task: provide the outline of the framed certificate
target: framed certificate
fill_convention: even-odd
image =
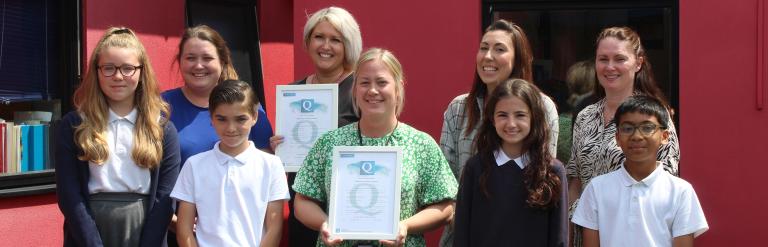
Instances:
[[[312,84],[310,85],[278,85],[276,92],[276,135],[284,136],[284,142],[276,148],[275,154],[280,157],[285,167],[285,172],[296,172],[302,165],[304,159],[307,155],[309,150],[320,136],[326,132],[337,128],[338,120],[338,84]]]
[[[399,225],[401,184],[401,165],[403,161],[402,147],[374,146],[338,146],[333,148],[332,179],[330,191],[328,229],[334,238],[342,238],[346,240],[364,239],[371,240],[396,240]]]

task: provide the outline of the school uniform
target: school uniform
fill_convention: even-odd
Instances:
[[[181,158],[181,165],[185,164],[187,158],[193,155],[210,150],[219,139],[213,127],[209,110],[207,107],[200,107],[193,104],[184,95],[180,87],[166,91],[161,94],[162,98],[169,104],[171,112],[170,119],[178,129]],[[253,141],[259,149],[269,149],[269,137],[273,136],[273,130],[270,122],[260,103],[257,112],[257,122],[251,129],[249,136],[249,140]]]
[[[482,157],[487,154],[477,154],[468,160],[463,172],[456,205],[454,228],[454,240],[453,245],[458,247],[471,246],[564,246],[567,242],[568,227],[567,220],[567,184],[565,178],[565,171],[561,163],[556,163],[553,167],[554,171],[561,180],[560,192],[557,204],[553,207],[546,209],[532,208],[526,203],[528,192],[523,181],[525,168],[529,163],[527,154],[512,160],[500,149],[495,152],[493,157]],[[486,188],[491,198],[485,195],[479,184],[484,169],[490,169],[486,182]],[[485,168],[488,161],[495,163],[489,168]]]
[[[108,160],[102,165],[93,164],[87,161],[81,161],[76,157],[83,153],[75,143],[74,135],[75,127],[81,124],[82,120],[80,114],[74,111],[64,116],[56,126],[57,144],[55,149],[58,204],[65,218],[64,227],[64,246],[88,246],[121,245],[126,244],[142,246],[164,246],[166,229],[171,219],[172,213],[171,200],[169,194],[178,174],[180,158],[176,129],[170,121],[163,126],[163,156],[159,167],[153,170],[137,167],[131,158],[133,130],[137,114],[135,109],[122,119],[110,111],[108,116],[107,137],[110,155]],[[119,219],[126,212],[116,210],[109,205],[95,202],[114,201],[116,199],[136,198],[140,202],[138,208],[129,209],[128,213],[138,219],[127,219],[131,221],[138,220],[138,229],[125,228],[116,224],[108,225],[113,219],[102,217],[115,217]],[[130,241],[117,243],[109,241],[117,239],[114,231],[118,229],[125,232],[116,234],[128,234]],[[102,234],[107,232],[112,233],[111,237]],[[143,211],[138,213],[134,209]]]
[[[583,227],[599,231],[600,246],[672,246],[673,238],[694,233],[694,238],[709,229],[696,194],[691,185],[687,182],[664,171],[664,166],[657,162],[657,168],[647,177],[638,182],[628,174],[623,164],[619,170],[594,178],[584,191],[579,204],[575,211],[572,222]]]
[[[264,228],[264,221],[268,203],[273,201],[289,199],[286,177],[281,160],[276,156],[269,154],[257,149],[251,141],[246,150],[234,157],[224,153],[219,148],[220,142],[216,142],[213,149],[193,156],[188,159],[182,169],[171,196],[176,199],[194,204],[197,212],[196,239],[199,246],[259,246]]]

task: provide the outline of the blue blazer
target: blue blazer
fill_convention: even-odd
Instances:
[[[88,183],[90,177],[88,162],[78,160],[77,155],[84,153],[75,145],[74,136],[75,127],[81,124],[81,118],[77,112],[73,111],[65,115],[55,126],[55,133],[57,142],[55,146],[56,168],[55,175],[57,184],[56,188],[59,207],[65,218],[64,225],[64,246],[103,246],[102,242],[88,203],[89,196]],[[179,147],[176,128],[169,120],[164,126],[163,147],[163,156],[159,167],[151,171],[151,181],[149,199],[149,210],[146,216],[140,239],[140,246],[166,246],[165,235],[173,213],[172,206],[172,198],[169,197],[179,173],[180,161]]]

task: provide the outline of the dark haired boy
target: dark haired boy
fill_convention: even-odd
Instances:
[[[617,126],[616,140],[626,157],[624,164],[617,170],[594,178],[587,186],[571,221],[583,227],[583,243],[585,247],[604,246],[693,246],[693,238],[709,229],[696,194],[689,183],[664,171],[663,166],[656,159],[659,147],[668,141],[668,111],[657,99],[646,96],[632,96],[622,103],[617,109],[614,120]]]

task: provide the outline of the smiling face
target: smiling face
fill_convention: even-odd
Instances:
[[[132,76],[125,76],[118,70],[114,75],[107,77],[99,70],[98,75],[99,87],[104,94],[110,106],[121,105],[133,105],[134,98],[142,70],[138,68]],[[108,47],[99,55],[98,66],[112,65],[118,68],[125,65],[140,66],[138,55],[134,49],[113,47]]]
[[[362,117],[369,116],[384,117],[386,118],[395,117],[398,100],[397,83],[388,68],[378,59],[374,59],[360,65],[357,71],[355,86],[353,90],[355,97],[355,102],[359,109]]]
[[[526,103],[518,97],[513,96],[509,96],[499,100],[496,104],[493,114],[493,119],[496,132],[502,141],[502,149],[509,155],[518,156],[522,154],[523,142],[530,132],[531,120],[531,114],[530,109]]]
[[[640,70],[643,59],[642,57],[637,57],[631,49],[629,41],[621,41],[613,37],[606,37],[599,42],[596,52],[595,64],[596,68],[596,74],[601,86],[606,90],[606,93],[612,93],[632,91],[636,74]]]
[[[617,144],[622,150],[626,158],[626,165],[639,164],[650,164],[656,162],[657,153],[661,145],[668,143],[669,131],[657,128],[653,133],[647,136],[641,133],[641,129],[636,129],[630,134],[622,134],[621,131],[617,131],[616,138]],[[639,126],[649,124],[660,126],[660,124],[655,116],[637,112],[629,112],[621,115],[617,128],[622,128],[622,126]]]
[[[222,72],[222,65],[216,48],[211,42],[202,40],[197,38],[190,38],[184,43],[182,53],[181,51],[180,69],[185,82],[185,86],[193,89],[202,90],[211,90],[218,82]]]
[[[345,52],[343,40],[343,36],[332,24],[327,21],[320,21],[315,27],[310,35],[307,46],[307,49],[311,59],[318,71],[332,72],[343,68],[345,57]]]
[[[476,70],[481,80],[487,84],[497,84],[502,81],[507,79],[511,76],[514,65],[514,47],[511,35],[505,31],[499,30],[484,33],[476,58]]]
[[[249,144],[248,140],[251,129],[257,121],[255,113],[249,113],[249,107],[242,101],[237,103],[226,103],[216,106],[212,113],[212,123],[215,130],[221,141],[219,147],[221,151],[231,156],[235,156],[241,153],[248,148]]]

